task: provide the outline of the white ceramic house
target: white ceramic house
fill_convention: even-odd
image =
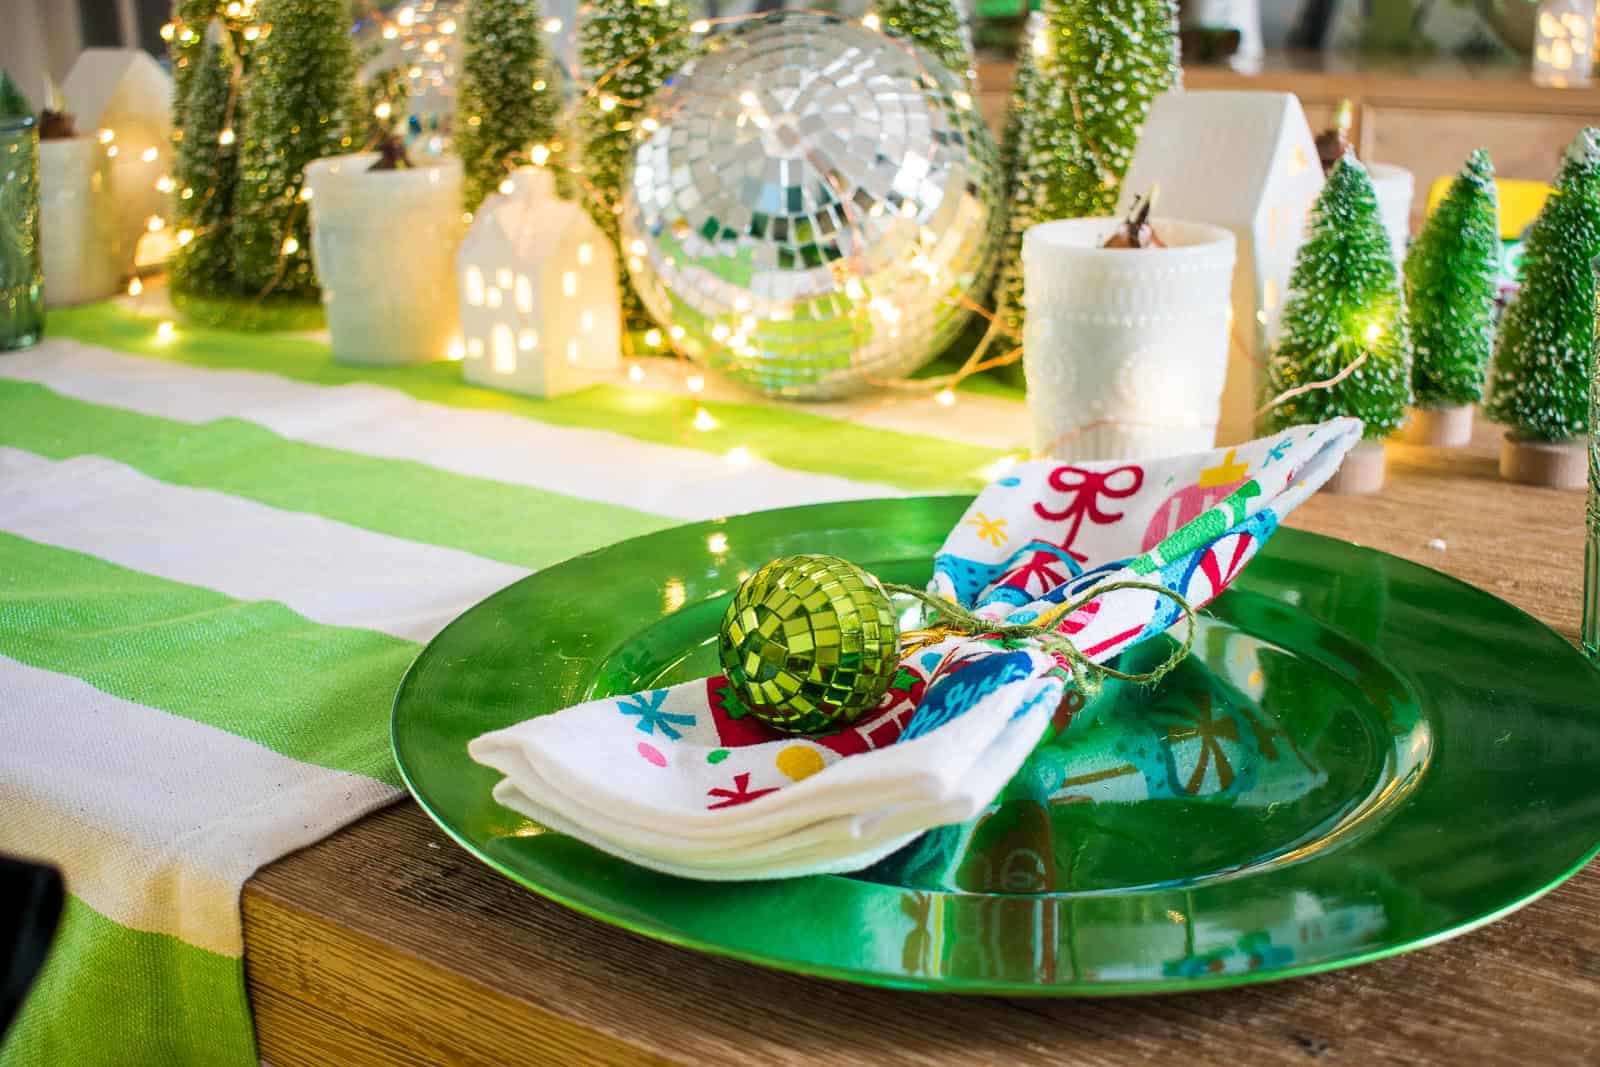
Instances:
[[[578,204],[557,198],[553,174],[545,168],[529,167],[514,171],[510,193],[491,195],[480,207],[456,257],[465,378],[477,384],[540,396],[558,395],[614,376],[621,357],[621,318],[615,254],[610,242]]]
[[[88,48],[80,54],[62,86],[62,94],[79,130],[89,136],[111,137],[103,146],[111,160],[111,183],[117,204],[118,232],[127,257],[123,270],[131,271],[138,240],[151,216],[166,217],[167,194],[157,188],[157,182],[171,171],[173,158],[171,102],[173,81],[148,53],[138,49]]]
[[[1233,231],[1237,243],[1232,302],[1232,342],[1217,434],[1218,444],[1233,444],[1252,438],[1261,374],[1272,343],[1276,341],[1288,280],[1323,180],[1313,136],[1296,96],[1286,93],[1243,91],[1173,91],[1156,98],[1123,184],[1121,211],[1126,212],[1134,198],[1159,184],[1158,215],[1219,225]]]

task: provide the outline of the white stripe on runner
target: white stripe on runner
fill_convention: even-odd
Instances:
[[[220,729],[109,695],[78,679],[0,658],[0,852],[45,857],[63,868],[68,889],[111,920],[131,928],[176,936],[198,947],[236,957],[242,952],[238,899],[241,884],[261,865],[316,841],[400,794],[372,778],[307,765]]]
[[[180,582],[207,587],[237,599],[279,601],[308,619],[331,625],[366,628],[417,641],[426,641],[463,609],[530,572],[457,550],[409,541],[314,515],[281,510],[216,491],[173,486],[101,456],[82,456],[56,462],[13,448],[0,447],[0,529],[28,539],[86,553],[122,566]]]
[[[37,383],[74,398],[189,423],[232,417],[248,420],[291,439],[370,456],[417,461],[446,471],[541,489],[684,519],[703,519],[738,512],[825,501],[905,495],[900,489],[828,475],[790,470],[756,457],[748,461],[692,449],[647,443],[610,431],[560,427],[506,413],[464,409],[418,400],[397,390],[365,383],[322,387],[263,372],[206,369],[58,339],[0,360],[0,376]]]

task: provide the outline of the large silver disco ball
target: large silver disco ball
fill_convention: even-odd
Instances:
[[[847,20],[813,13],[779,12],[715,37],[655,97],[624,193],[622,247],[634,284],[679,351],[768,393],[797,398],[830,398],[911,373],[943,350],[968,320],[961,298],[981,294],[995,260],[998,178],[993,143],[963,80],[918,49]]]

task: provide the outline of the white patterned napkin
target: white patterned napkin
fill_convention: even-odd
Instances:
[[[730,708],[722,676],[591,702],[483,735],[469,744],[471,757],[505,775],[493,792],[498,802],[546,826],[648,868],[703,880],[761,879],[855,870],[876,862],[930,828],[975,818],[1004,787],[1048,729],[1066,727],[1063,695],[1071,676],[1062,660],[1033,643],[955,636],[906,655],[889,695],[854,726],[817,738],[781,735]],[[980,493],[938,553],[930,589],[996,620],[1027,624],[1049,608],[1116,581],[1134,580],[1173,589],[1198,609],[1229,585],[1289,512],[1327,480],[1362,434],[1359,420],[1337,419],[1224,450],[1152,461],[1069,463],[1043,459],[1019,465]],[[1183,614],[1177,602],[1148,588],[1119,588],[1093,598],[1057,625],[1096,664],[1171,627]]]

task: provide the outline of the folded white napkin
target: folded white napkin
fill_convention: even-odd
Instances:
[[[495,800],[543,825],[648,868],[704,880],[760,879],[857,870],[879,860],[932,827],[976,818],[1003,788],[1049,728],[1067,726],[1062,697],[1071,677],[1065,663],[1033,642],[954,637],[906,654],[890,694],[856,725],[822,737],[787,737],[729,709],[722,677],[590,702],[483,735],[469,744],[470,756],[506,776],[494,788]],[[1127,580],[1161,585],[1201,607],[1230,583],[1290,511],[1329,478],[1362,434],[1359,420],[1338,419],[1225,450],[1137,463],[1035,461],[1018,465],[979,495],[938,553],[930,589],[996,620],[1022,624],[1099,586]],[[1123,587],[1095,597],[1056,625],[1092,662],[1100,663],[1172,626],[1183,614],[1177,602],[1151,589]]]

